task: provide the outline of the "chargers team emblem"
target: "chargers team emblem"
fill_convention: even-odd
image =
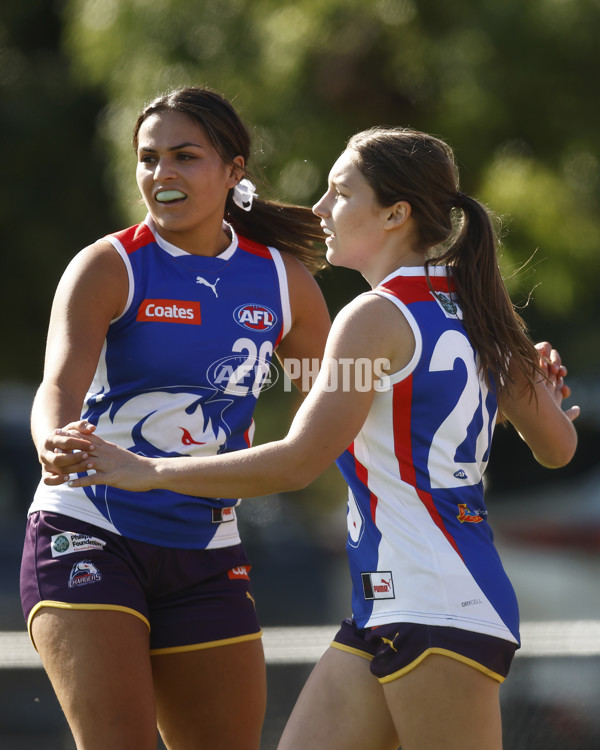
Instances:
[[[276,325],[277,321],[277,315],[269,308],[263,305],[247,303],[236,308],[233,315],[235,320],[241,327],[255,331],[268,331]]]
[[[100,581],[102,576],[98,568],[89,560],[83,560],[74,564],[71,570],[67,587],[72,588]]]

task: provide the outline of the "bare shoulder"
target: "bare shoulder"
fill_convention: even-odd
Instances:
[[[100,239],[85,247],[76,254],[70,264],[83,270],[91,266],[96,270],[108,269],[116,273],[122,272],[126,274],[126,270],[124,262],[115,248],[107,239]]]
[[[101,239],[84,248],[75,255],[67,267],[59,285],[60,295],[64,298],[83,301],[87,299],[89,304],[97,304],[111,309],[111,317],[117,316],[125,306],[129,290],[129,282],[127,270],[124,261],[111,243],[106,240]]]
[[[403,368],[411,359],[415,348],[414,334],[406,318],[394,304],[380,295],[368,292],[360,295],[342,309],[336,317],[333,325],[332,334],[335,341],[343,342],[344,348],[355,349],[354,356],[383,357],[389,361],[389,372],[395,372]]]
[[[368,291],[359,295],[342,309],[335,319],[341,323],[345,322],[360,323],[368,325],[376,321],[382,326],[394,327],[403,323],[408,324],[404,315],[390,300],[372,291]]]
[[[379,335],[412,335],[412,329],[407,319],[400,309],[390,300],[383,296],[372,292],[367,292],[360,295],[342,309],[336,318],[337,325],[365,328]]]

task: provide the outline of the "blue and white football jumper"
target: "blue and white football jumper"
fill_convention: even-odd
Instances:
[[[218,257],[193,256],[160,238],[149,216],[145,222],[107,237],[124,262],[129,278],[129,294],[125,310],[109,327],[93,381],[86,396],[82,417],[97,425],[97,434],[140,455],[156,457],[204,456],[244,449],[252,443],[253,415],[260,389],[270,374],[269,365],[276,347],[292,326],[286,271],[279,251],[237,236],[229,226],[232,244]],[[29,512],[44,510],[71,516],[135,540],[176,548],[214,548],[234,545],[240,542],[234,508],[238,499],[194,497],[164,490],[137,493],[104,486],[84,488],[48,487],[40,483]]]
[[[390,300],[407,317],[416,341],[414,356],[405,368],[391,376],[375,396],[369,415],[352,445],[336,462],[349,486],[347,549],[353,585],[353,615],[358,627],[372,627],[386,623],[407,622],[462,628],[519,643],[518,608],[515,595],[495,548],[483,496],[483,473],[486,467],[497,410],[496,394],[488,389],[478,371],[478,359],[465,332],[450,276],[444,267],[430,268],[431,289],[423,268],[399,268],[371,292]]]

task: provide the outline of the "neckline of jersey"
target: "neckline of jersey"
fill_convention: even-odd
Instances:
[[[213,260],[229,261],[238,248],[238,238],[232,226],[227,222],[223,220],[223,230],[231,237],[231,241],[229,245],[223,252],[216,256],[196,256],[188,252],[169,242],[158,234],[154,220],[149,213],[143,221],[148,227],[152,233],[156,242],[165,252],[174,257],[209,257]]]

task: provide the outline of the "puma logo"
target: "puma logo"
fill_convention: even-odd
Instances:
[[[220,277],[216,279],[215,283],[212,284],[202,277],[197,275],[196,279],[196,283],[199,284],[204,285],[211,288],[217,299],[218,295],[216,288],[217,284],[220,280]]]

